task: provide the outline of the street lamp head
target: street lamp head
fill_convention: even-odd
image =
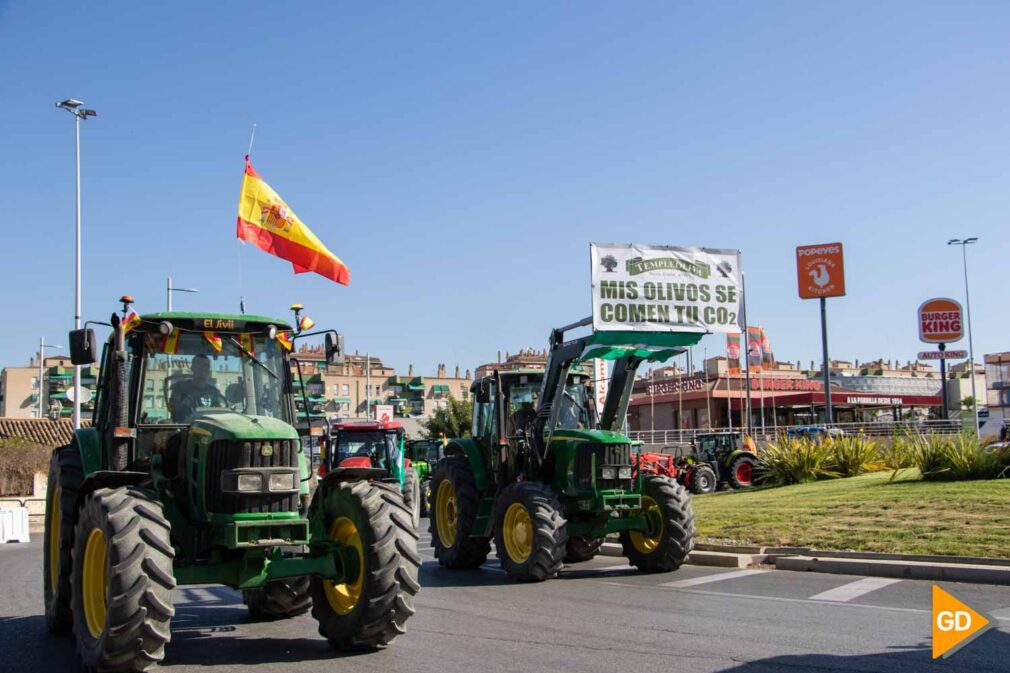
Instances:
[[[965,239],[964,243],[967,244],[972,244],[977,242],[978,238],[976,237],[972,237]]]
[[[80,113],[82,118],[93,117],[97,116],[97,112],[93,109],[83,109]]]
[[[948,241],[948,245],[958,245],[961,243],[960,239],[951,239]]]
[[[83,102],[71,98],[56,103],[56,107],[71,110],[71,111],[84,104]]]

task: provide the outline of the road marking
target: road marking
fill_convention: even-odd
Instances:
[[[742,570],[734,571],[681,580],[660,584],[660,586],[672,588],[684,588],[732,579],[767,573],[772,571],[765,569],[744,569]]]
[[[841,602],[847,602],[864,595],[882,588],[902,581],[901,579],[877,577],[867,577],[823,592],[810,597],[810,600]]]

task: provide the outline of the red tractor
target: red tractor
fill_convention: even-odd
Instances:
[[[680,449],[675,453],[640,453],[638,465],[643,474],[658,474],[672,477],[695,494],[713,493],[721,484],[731,488],[748,488],[754,485],[754,472],[758,463],[756,448],[752,439],[744,435],[742,448],[738,446],[739,436],[733,433],[724,432],[696,435],[694,446],[686,453]]]

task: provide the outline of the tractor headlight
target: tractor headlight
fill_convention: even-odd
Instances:
[[[618,478],[623,480],[626,479],[631,479],[632,475],[632,470],[631,466],[623,466],[618,469]]]
[[[610,466],[606,466],[601,468],[601,479],[615,479],[617,476],[617,468]]]
[[[263,482],[262,475],[254,473],[250,474],[239,474],[237,478],[237,491],[261,491],[263,487]]]
[[[291,472],[286,473],[272,474],[269,477],[269,491],[289,491],[295,489],[295,474]]]

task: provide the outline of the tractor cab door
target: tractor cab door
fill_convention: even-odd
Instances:
[[[498,444],[498,416],[499,418],[497,387],[495,381],[487,378],[478,382],[475,386],[474,394],[471,435],[480,448],[483,455],[488,456],[489,471],[494,479],[498,473],[498,467],[502,462],[503,456]]]
[[[386,445],[386,465],[392,477],[396,479],[400,486],[403,487],[405,480],[405,458],[404,443],[405,433],[403,429],[390,430],[385,433]]]

